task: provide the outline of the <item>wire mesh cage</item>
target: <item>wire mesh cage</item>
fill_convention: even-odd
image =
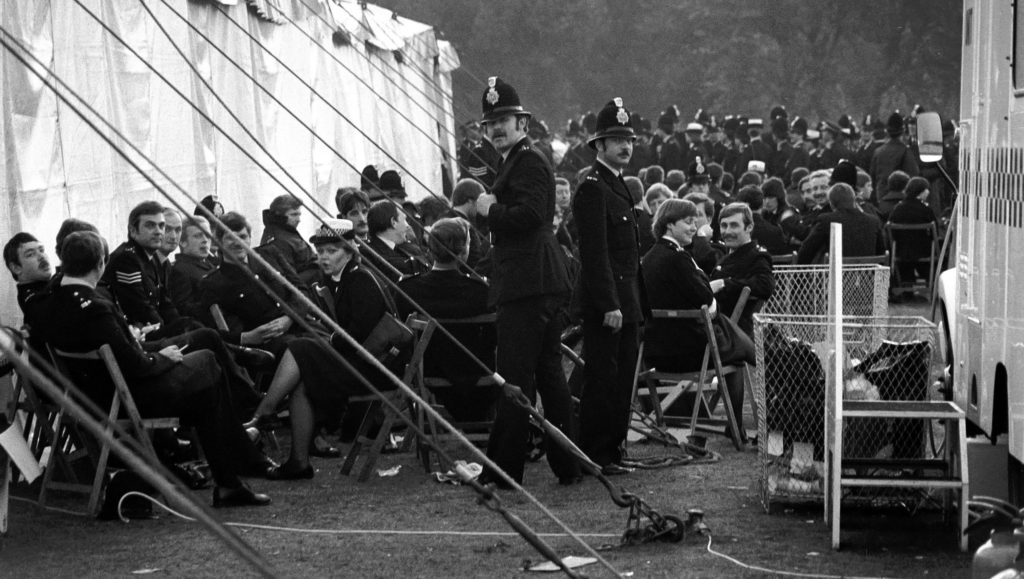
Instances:
[[[831,410],[826,386],[832,374],[831,363],[834,347],[828,342],[832,320],[825,316],[761,314],[755,315],[754,337],[756,352],[754,392],[758,409],[759,479],[762,502],[767,511],[773,501],[821,501],[824,491],[827,410]],[[935,326],[921,317],[848,316],[844,316],[844,338],[847,366],[844,376],[844,400],[928,400],[931,385],[941,371]],[[854,458],[925,458],[933,449],[928,446],[928,424],[918,420],[859,418],[849,420],[843,434],[844,456]],[[844,498],[874,500],[889,490],[850,488]]]
[[[774,267],[776,285],[772,295],[760,310],[763,314],[808,315],[826,315],[828,311],[827,289],[828,265],[779,265]],[[888,312],[888,297],[890,282],[890,271],[888,267],[875,264],[845,264],[843,268],[843,311],[844,315],[885,316]]]

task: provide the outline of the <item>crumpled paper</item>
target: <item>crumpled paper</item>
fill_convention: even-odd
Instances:
[[[444,473],[437,471],[432,472],[431,475],[437,482],[455,485],[459,485],[463,484],[463,474],[457,472],[461,470],[470,480],[476,479],[483,471],[483,467],[478,463],[458,460],[453,463],[453,468]]]

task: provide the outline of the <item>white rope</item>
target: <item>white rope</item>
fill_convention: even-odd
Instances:
[[[383,535],[416,536],[494,537],[519,537],[519,533],[511,532],[481,531],[410,530],[368,529],[324,529],[292,527],[248,523],[226,522],[225,524],[232,527],[307,534],[348,535]],[[153,497],[144,493],[136,491],[129,491],[122,496],[118,503],[118,517],[125,523],[130,521],[122,513],[122,503],[128,496],[136,496],[144,498],[174,516],[192,523],[195,519],[177,511]],[[608,533],[576,533],[574,536],[596,538],[620,538],[622,534]],[[536,533],[539,537],[552,538],[572,538],[569,533]]]
[[[772,569],[744,563],[737,559],[725,554],[712,549],[712,536],[709,534],[707,548],[708,553],[726,560],[740,567],[748,570],[778,575],[809,578],[828,579],[886,579],[883,577],[878,577],[866,576],[862,577],[846,575],[837,575],[797,572]]]

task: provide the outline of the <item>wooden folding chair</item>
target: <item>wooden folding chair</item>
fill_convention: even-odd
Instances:
[[[422,398],[436,410],[443,412],[446,408],[436,400],[435,390],[450,388],[455,385],[445,377],[429,375],[425,370],[425,356],[439,324],[456,334],[461,327],[489,325],[493,326],[496,320],[496,314],[491,313],[467,318],[449,319],[428,319],[418,314],[412,314],[407,323],[416,335],[417,349],[422,354],[410,363],[412,386]],[[467,439],[475,443],[487,442],[494,420],[479,420],[461,421],[450,417],[449,422]],[[436,420],[421,407],[417,407],[416,418],[418,426],[436,444],[457,439],[452,433],[439,431]],[[417,441],[417,453],[425,469],[429,472],[433,463],[432,459],[433,451],[426,441]],[[499,385],[493,374],[489,373],[478,378],[473,388],[495,388]],[[439,458],[437,462],[439,470],[447,469],[451,465],[441,465]],[[484,348],[495,345],[484,344]],[[474,344],[466,344],[469,348]]]
[[[691,392],[694,398],[689,425],[692,434],[700,430],[719,433],[708,427],[728,425],[733,443],[738,450],[743,450],[744,444],[740,429],[742,425],[742,409],[733,409],[727,388],[726,376],[738,372],[743,372],[747,398],[756,417],[756,405],[752,394],[749,374],[746,364],[724,365],[721,358],[709,308],[705,306],[698,310],[653,310],[652,314],[655,319],[696,320],[703,324],[708,340],[700,370],[686,373],[670,372],[660,372],[654,367],[638,372],[633,395],[637,395],[641,380],[646,384],[648,398],[658,426],[666,426],[665,413],[677,399]],[[750,289],[745,287],[730,317],[736,322],[742,313],[749,297]],[[713,418],[713,411],[720,399],[726,416],[724,422]],[[716,389],[710,392],[711,399],[706,398],[705,386],[710,384],[709,372],[713,372],[717,382]],[[640,359],[643,360],[644,345],[641,344]]]
[[[157,455],[149,435],[149,431],[162,428],[176,428],[180,425],[177,417],[141,418],[124,377],[109,345],[103,345],[99,349],[82,353],[67,352],[57,349],[51,349],[52,357],[59,370],[66,376],[73,379],[67,364],[69,360],[98,362],[102,364],[113,382],[115,390],[108,412],[108,420],[124,428],[139,441],[145,454],[153,460],[157,460]],[[44,478],[39,501],[41,505],[45,504],[47,493],[52,489],[89,494],[88,513],[94,516],[98,511],[99,501],[110,453],[110,445],[100,441],[97,452],[95,441],[83,441],[84,450],[94,457],[95,471],[91,486],[75,482],[58,482],[53,480],[54,468],[59,460],[71,458],[65,455],[65,445],[61,443],[53,445]],[[59,437],[63,436],[64,429],[73,427],[62,409],[58,414],[54,429]],[[112,435],[113,427],[108,423],[105,431]],[[119,418],[122,412],[127,416],[123,419]]]
[[[59,408],[51,401],[40,396],[29,378],[20,374],[16,369],[12,369],[10,378],[12,383],[11,398],[7,407],[6,414],[8,422],[13,424],[16,420],[20,420],[23,433],[36,459],[41,459],[46,448],[53,444],[55,437],[53,426]],[[29,352],[26,350],[19,355],[25,362],[29,362]],[[13,332],[17,331],[7,328]]]
[[[891,260],[889,251],[886,251],[884,254],[868,256],[860,256],[856,257],[850,256],[843,256],[843,265],[875,265],[890,266]],[[826,251],[824,255],[824,263],[829,263],[829,255]]]
[[[362,467],[357,477],[358,482],[364,482],[368,479],[394,428],[399,422],[402,415],[412,418],[405,395],[400,391],[382,391],[382,398],[372,393],[348,397],[348,405],[366,404],[366,408],[363,414],[360,426],[349,450],[344,459],[340,472],[345,475],[351,474],[360,455],[367,449]],[[412,383],[412,373],[416,362],[422,360],[424,347],[416,343],[410,360],[403,373],[403,382],[408,385]],[[375,436],[371,437],[370,432],[375,425],[377,416],[383,411],[383,419]],[[411,443],[411,438],[407,435],[400,449],[405,450]],[[397,412],[383,402],[383,398],[389,400],[393,406],[402,409]]]

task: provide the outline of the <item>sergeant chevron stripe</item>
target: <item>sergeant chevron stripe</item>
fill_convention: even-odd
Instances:
[[[131,284],[142,284],[142,271],[130,272],[123,272],[117,271],[116,274],[117,281],[122,284],[130,285]]]

